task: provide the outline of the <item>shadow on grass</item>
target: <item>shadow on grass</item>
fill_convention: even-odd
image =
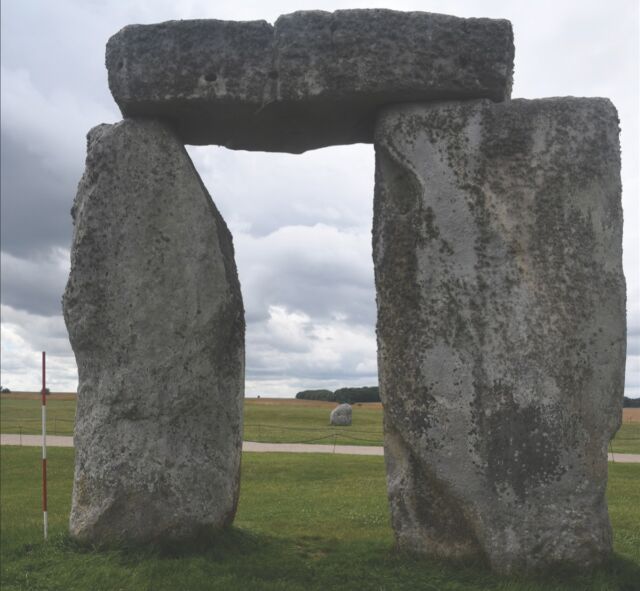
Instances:
[[[236,556],[249,554],[260,550],[268,536],[261,536],[249,531],[233,527],[220,530],[211,530],[205,527],[193,537],[185,541],[177,541],[173,540],[144,543],[111,543],[96,545],[75,540],[67,533],[59,533],[52,543],[62,551],[83,554],[89,554],[122,555],[123,561],[138,561],[150,558],[161,559],[170,559],[202,557],[217,561]]]
[[[319,536],[278,537],[232,527],[222,532],[205,532],[188,543],[155,544],[110,548],[99,548],[77,543],[66,534],[60,534],[48,542],[49,547],[23,549],[46,562],[53,558],[52,553],[71,563],[93,565],[99,563],[118,576],[143,568],[150,579],[148,589],[258,589],[262,590],[373,589],[389,591],[410,589],[439,590],[476,590],[517,591],[586,590],[637,591],[640,578],[640,568],[633,562],[617,554],[607,566],[590,573],[578,573],[555,570],[535,577],[521,576],[499,577],[491,573],[482,561],[453,561],[428,559],[392,549],[387,544],[368,541],[341,541]],[[76,567],[75,571],[80,589],[84,569]]]

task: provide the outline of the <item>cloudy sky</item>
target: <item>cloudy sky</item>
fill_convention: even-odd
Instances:
[[[120,120],[119,112],[110,95],[104,65],[104,47],[108,38],[126,24],[195,18],[273,21],[281,14],[299,10],[380,7],[510,19],[514,26],[516,46],[514,97],[577,96],[609,96],[619,110],[622,131],[623,199],[625,217],[624,262],[628,286],[628,324],[627,395],[640,397],[640,202],[638,193],[639,133],[639,20],[637,0],[541,0],[521,3],[511,0],[369,1],[109,0],[1,0],[1,159],[2,384],[16,390],[39,388],[39,350],[48,351],[51,388],[55,391],[75,390],[77,379],[75,363],[68,341],[59,303],[68,272],[71,223],[69,212],[84,162],[85,134],[95,124]],[[230,151],[215,147],[188,148],[193,160],[233,233],[247,316],[247,395],[293,396],[301,388],[376,384],[375,301],[371,247],[373,176],[373,147],[367,144],[311,151],[301,156]]]

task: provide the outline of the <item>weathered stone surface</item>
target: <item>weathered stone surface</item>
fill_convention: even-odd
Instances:
[[[337,426],[348,426],[352,424],[352,408],[348,403],[340,404],[331,411],[330,416],[330,424]]]
[[[244,384],[244,316],[231,235],[200,180],[182,144],[164,124],[150,120],[126,120],[115,125],[100,125],[89,132],[86,168],[73,208],[74,230],[71,271],[63,302],[66,323],[79,370],[78,404],[74,439],[76,458],[70,529],[74,538],[95,543],[180,539],[196,534],[200,529],[225,526],[233,520],[238,497],[242,426],[241,418]]]
[[[159,24],[127,26],[108,41],[106,57],[111,92],[124,115],[160,116],[172,121],[183,142],[191,144],[218,144],[237,149],[298,152],[330,145],[372,141],[375,115],[380,106],[392,103],[433,99],[482,97],[500,101],[510,96],[514,50],[511,24],[506,20],[466,19],[438,14],[377,10],[303,11],[279,17],[274,27],[264,21],[238,22],[214,20],[173,21]]]
[[[625,284],[621,263],[622,224],[618,122],[615,109],[608,100],[567,98],[501,103],[477,101],[391,107],[380,116],[376,130],[376,182],[374,216],[374,256],[377,292],[380,389],[384,404],[385,450],[392,523],[400,547],[445,556],[485,555],[496,571],[537,570],[559,562],[587,567],[604,561],[611,551],[611,534],[605,495],[608,442],[620,424],[625,360]]]

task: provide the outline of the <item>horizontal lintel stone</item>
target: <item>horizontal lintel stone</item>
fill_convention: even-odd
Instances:
[[[292,152],[296,153],[331,145],[372,142],[375,117],[380,106],[403,102],[454,99],[485,98],[500,101],[510,98],[514,51],[510,21],[481,18],[464,18],[421,12],[355,9],[332,12],[302,11],[279,17],[274,26],[264,21],[187,20],[125,27],[108,41],[106,57],[110,89],[124,116],[160,117],[170,121],[185,144],[215,144],[237,149]]]

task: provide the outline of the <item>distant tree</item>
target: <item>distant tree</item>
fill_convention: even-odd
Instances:
[[[629,408],[640,408],[640,398],[630,398],[625,396],[623,399],[623,406]]]
[[[296,393],[296,399],[307,400],[330,401],[332,402],[335,401],[335,397],[334,393],[328,390],[322,389],[317,390],[307,390]]]
[[[372,387],[342,388],[335,391],[335,398],[337,402],[350,404],[366,402],[380,402],[379,390],[378,386],[370,386]]]
[[[3,393],[9,393],[12,391],[9,388],[0,386],[0,391]]]

